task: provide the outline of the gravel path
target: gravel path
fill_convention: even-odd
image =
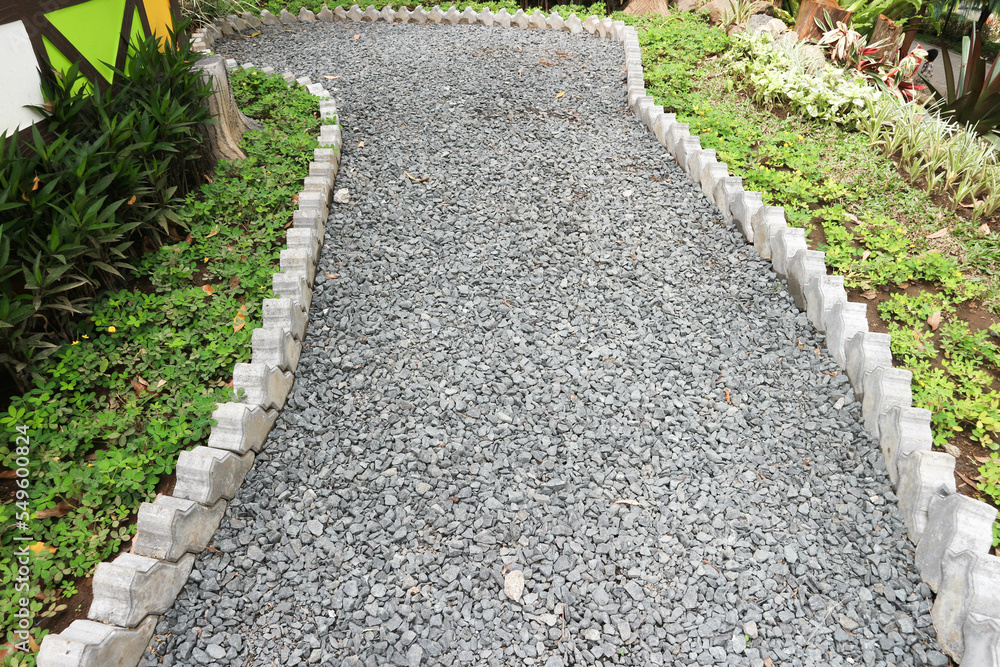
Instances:
[[[847,379],[820,350],[821,342],[765,264],[739,239],[625,107],[621,45],[594,38],[500,28],[335,23],[285,26],[217,45],[222,54],[325,81],[341,108],[346,151],[337,186],[351,189],[351,203],[333,206],[308,335],[292,396],[255,467],[174,608],[160,624],[148,665],[796,665],[946,665],[932,638],[929,591],[914,572],[912,553],[875,445],[862,431]],[[527,585],[519,604],[502,594],[503,571],[521,569]]]

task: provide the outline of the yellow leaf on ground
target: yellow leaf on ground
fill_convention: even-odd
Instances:
[[[130,206],[133,205],[136,201],[138,196],[134,195],[128,200],[127,204]]]
[[[363,140],[359,142],[358,146],[359,148],[363,148],[364,146],[364,142]]]
[[[35,176],[33,182],[33,184],[31,190],[34,191],[38,189],[39,188],[40,180],[37,176]]]
[[[927,239],[934,239],[941,238],[947,235],[949,231],[947,227],[926,236]]]
[[[233,325],[234,333],[239,331],[246,325],[247,315],[247,311],[245,306],[241,306],[239,310],[235,316],[233,320]]]
[[[566,91],[560,91],[555,97],[555,99],[558,99],[562,97],[566,94]]]
[[[37,555],[44,550],[46,550],[53,554],[56,552],[56,548],[45,544],[41,542],[37,542],[29,545],[28,547],[33,553]]]
[[[206,238],[210,238],[218,234],[219,232],[219,228],[220,227],[216,226],[206,235]]]
[[[214,294],[214,289],[212,285],[206,284],[201,287],[202,291],[205,292],[206,295],[210,295]]]

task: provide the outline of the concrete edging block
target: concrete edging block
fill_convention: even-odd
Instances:
[[[461,19],[461,14],[453,4],[444,13],[442,20],[445,23],[453,25],[457,25]]]
[[[667,149],[667,134],[672,126],[677,122],[675,113],[665,113],[657,118],[654,124],[653,131],[660,145]]]
[[[244,390],[244,395],[241,400],[247,404],[259,406],[268,409],[280,409],[284,404],[293,383],[294,378],[291,373],[275,367],[258,364],[237,363],[234,368],[233,385],[234,390]]]
[[[293,273],[279,272],[272,275],[272,290],[280,297],[286,297],[290,298],[298,304],[298,306],[308,313],[311,303],[312,292],[306,284],[305,277],[297,273]]]
[[[295,372],[301,351],[301,345],[288,330],[280,328],[261,328],[255,329],[252,333],[252,363],[275,367],[282,370]]]
[[[856,397],[860,400],[864,398],[864,380],[875,368],[892,366],[891,341],[891,336],[887,334],[874,332],[863,332],[846,341],[844,349],[846,370]]]
[[[273,299],[264,299],[262,309],[262,319],[264,327],[279,328],[289,331],[297,340],[302,341],[308,324],[308,312],[300,307],[299,303],[289,297],[284,297]]]
[[[288,12],[284,7],[279,14],[279,22],[282,24],[289,24],[298,22],[296,16]]]
[[[956,493],[954,475],[955,457],[942,452],[916,450],[898,457],[899,482],[897,487],[898,507],[904,519],[911,542],[918,544],[927,522],[927,514],[934,496],[944,496]]]
[[[933,444],[933,434],[931,428],[932,413],[928,410],[921,408],[901,406],[893,406],[879,417],[879,442],[891,484],[896,487],[899,480],[898,462],[901,457],[918,450],[930,451]]]
[[[807,312],[808,308],[806,293],[806,285],[811,281],[826,274],[825,251],[801,250],[790,261],[787,268],[787,280],[788,290],[796,307],[803,312]]]
[[[181,452],[178,458],[176,473],[177,480],[173,493],[176,497],[191,500],[204,505],[211,505],[222,499],[229,500],[234,497],[254,461],[255,453],[249,452],[241,456],[228,451],[203,446]]]
[[[723,218],[727,223],[733,220],[732,206],[740,195],[744,192],[742,178],[733,176],[726,176],[718,180],[715,186],[711,197],[722,214]]]
[[[315,275],[315,265],[312,258],[312,255],[307,249],[299,247],[289,247],[279,252],[279,263],[282,273],[293,274],[302,276],[306,282],[306,286],[311,290]]]
[[[36,658],[38,667],[132,667],[140,661],[152,636],[159,618],[155,616],[148,616],[137,628],[129,629],[88,620],[76,620],[67,628],[58,634],[46,636]]]
[[[88,615],[90,620],[127,628],[137,627],[146,616],[163,614],[171,607],[177,595],[187,580],[195,560],[195,554],[187,554],[174,563],[129,553],[123,553],[110,563],[99,563],[93,577],[93,599]]]
[[[752,220],[755,215],[763,206],[762,193],[755,191],[744,191],[738,194],[730,206],[732,215],[732,219],[735,223],[737,228],[742,234],[747,243],[753,243],[754,239],[754,233]]]
[[[696,184],[700,184],[702,171],[708,164],[717,163],[717,155],[715,149],[700,149],[700,137],[691,137],[698,140],[699,150],[689,153],[683,153],[678,155],[678,164],[683,168],[690,179]]]
[[[687,172],[690,168],[690,164],[696,155],[702,151],[700,137],[689,135],[685,135],[680,138],[676,145],[677,152],[675,154],[675,158],[680,166]]]
[[[666,131],[665,135],[666,139],[665,147],[676,159],[678,150],[678,144],[682,138],[690,136],[689,127],[688,123],[673,122]]]
[[[808,249],[805,239],[805,230],[801,228],[786,226],[778,227],[770,237],[769,242],[771,253],[772,268],[776,275],[783,279],[787,278],[790,261],[797,253]]]
[[[1000,619],[1000,557],[964,551],[945,560],[938,594],[931,611],[931,615],[938,639],[944,650],[958,662],[971,667],[978,667],[979,663],[964,660],[967,641],[966,631],[973,635],[978,627],[983,627],[985,619],[991,619],[994,624]],[[976,652],[983,654],[990,650],[988,642],[983,642],[981,636],[970,636],[968,643],[977,645]]]
[[[315,14],[310,10],[303,6],[301,7],[297,17],[300,22],[313,22],[317,20]]]
[[[970,612],[963,625],[963,632],[964,648],[963,659],[967,665],[986,665],[992,667],[1000,665],[1000,619]]]
[[[754,214],[751,220],[751,226],[754,232],[753,246],[762,259],[771,260],[772,254],[770,240],[779,229],[787,226],[783,207],[761,206]]]
[[[252,451],[256,453],[260,451],[277,417],[277,412],[236,402],[229,402],[218,405],[211,418],[216,422],[210,434],[207,445],[213,448],[232,452],[240,456]]]
[[[915,564],[923,580],[934,591],[938,591],[942,580],[944,563],[952,554],[965,551],[987,554],[992,545],[992,526],[998,510],[982,502],[957,493],[943,497],[934,497],[928,510],[927,523],[916,549]]]
[[[307,253],[312,266],[315,267],[320,257],[320,250],[321,244],[315,228],[305,227],[296,227],[294,225],[286,231],[286,246],[290,249],[299,249],[303,250]]]
[[[714,191],[716,184],[724,178],[729,177],[728,164],[721,162],[713,162],[709,161],[702,169],[700,173],[700,182],[702,191],[706,198],[714,203]]]
[[[136,554],[167,561],[177,561],[187,553],[199,553],[206,548],[219,525],[228,503],[223,499],[210,506],[205,506],[190,500],[172,496],[160,495],[151,503],[143,503],[138,510],[137,530],[132,549]]]
[[[391,24],[395,22],[396,18],[396,12],[392,9],[390,5],[385,5],[379,13],[380,20],[384,21]]]
[[[842,369],[846,369],[846,363],[845,350],[846,342],[859,333],[868,332],[867,311],[867,305],[859,303],[847,301],[845,292],[845,300],[835,302],[824,320],[827,339],[827,347],[834,359]]]
[[[494,22],[504,28],[510,28],[512,23],[513,18],[505,8],[501,8],[494,16]]]
[[[840,275],[824,275],[814,279],[806,285],[807,315],[815,328],[821,333],[826,333],[826,321],[836,303],[847,302],[847,295],[844,286],[844,277]]]
[[[879,417],[893,407],[911,407],[912,399],[912,372],[904,369],[884,366],[875,368],[864,378],[864,396],[862,402],[862,413],[865,429],[877,439],[879,435]]]

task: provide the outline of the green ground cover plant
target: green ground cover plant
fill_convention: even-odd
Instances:
[[[280,77],[242,70],[232,73],[233,90],[242,109],[263,123],[263,130],[244,135],[245,160],[220,164],[201,186],[191,191],[175,215],[184,235],[136,259],[129,286],[98,295],[88,319],[70,322],[71,341],[35,366],[36,378],[31,389],[15,400],[0,421],[0,466],[14,468],[18,426],[31,437],[29,524],[34,536],[30,605],[37,618],[55,614],[97,564],[116,553],[135,531],[130,519],[141,502],[151,500],[163,476],[173,472],[179,452],[206,440],[216,403],[232,400],[231,380],[233,364],[250,360],[250,332],[259,325],[262,300],[268,297],[296,195],[307,172],[319,125],[317,99],[297,86],[289,89]],[[13,628],[15,563],[0,562],[0,612],[8,642]],[[0,526],[12,526],[19,506],[6,492],[0,514]],[[13,547],[11,529],[0,537],[5,550]]]
[[[914,372],[914,404],[934,410],[935,445],[949,448],[960,442],[972,443],[973,459],[959,453],[972,489],[1000,505],[998,445],[1000,438],[1000,364],[1000,350],[995,343],[998,326],[970,322],[962,312],[977,307],[995,322],[999,311],[995,236],[977,232],[977,223],[957,214],[953,201],[943,206],[923,188],[914,187],[894,157],[900,153],[873,143],[869,135],[854,130],[879,91],[832,72],[823,73],[791,52],[763,48],[761,38],[729,37],[689,12],[646,23],[640,34],[647,88],[665,111],[676,113],[732,173],[743,178],[745,189],[762,191],[766,204],[783,206],[790,225],[806,228],[810,246],[824,251],[831,271],[845,276],[845,284],[855,298],[877,299],[877,312],[892,337],[896,363]],[[995,544],[1000,545],[1000,527],[996,528]]]

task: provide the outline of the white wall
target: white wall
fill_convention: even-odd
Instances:
[[[30,44],[28,35],[22,21],[0,25],[0,134],[11,134],[17,130],[31,125],[41,117],[36,113],[23,107],[28,104],[41,105],[43,101],[40,89],[39,65]]]

